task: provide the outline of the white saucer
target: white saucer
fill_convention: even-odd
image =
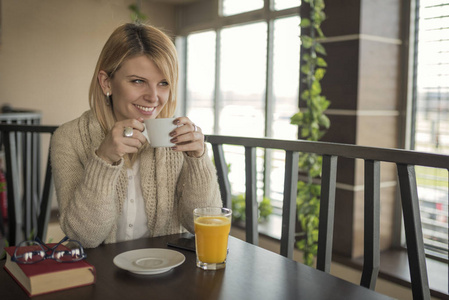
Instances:
[[[149,248],[147,249],[141,249],[124,252],[118,255],[113,259],[113,263],[118,267],[136,274],[147,275],[158,274],[166,272],[182,264],[185,260],[185,256],[181,253],[173,250],[153,248]]]

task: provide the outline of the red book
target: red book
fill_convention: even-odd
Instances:
[[[95,283],[96,275],[94,266],[89,263],[85,260],[74,262],[64,263],[58,262],[52,259],[48,259],[34,264],[18,264],[10,259],[14,255],[15,247],[7,247],[5,250],[7,255],[7,259],[4,268],[16,281],[25,291],[30,297],[33,296],[71,288],[88,285]],[[49,246],[53,246],[51,243]]]

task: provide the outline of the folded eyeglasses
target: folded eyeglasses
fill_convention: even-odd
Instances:
[[[38,237],[33,241],[25,241],[20,243],[16,248],[11,260],[17,263],[26,264],[31,264],[40,262],[47,259],[52,259],[58,262],[74,262],[82,260],[87,257],[82,246],[81,246],[80,242],[70,239],[66,236],[58,243],[51,248],[41,241]]]

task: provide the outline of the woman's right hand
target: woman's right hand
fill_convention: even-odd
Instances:
[[[99,147],[96,151],[97,156],[98,156],[110,164],[118,163],[125,154],[133,153],[137,153],[140,147],[146,142],[146,138],[142,133],[144,129],[143,119],[129,119],[117,122],[116,122],[112,128],[101,143]],[[124,128],[129,127],[133,128],[133,135],[130,137],[124,137]]]

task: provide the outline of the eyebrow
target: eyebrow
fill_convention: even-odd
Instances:
[[[126,78],[138,78],[145,79],[147,78],[137,75],[127,75]]]
[[[124,77],[129,78],[137,78],[145,80],[149,80],[147,78],[137,75],[128,75]],[[163,78],[159,81],[167,81],[168,83],[168,79],[164,78]]]

